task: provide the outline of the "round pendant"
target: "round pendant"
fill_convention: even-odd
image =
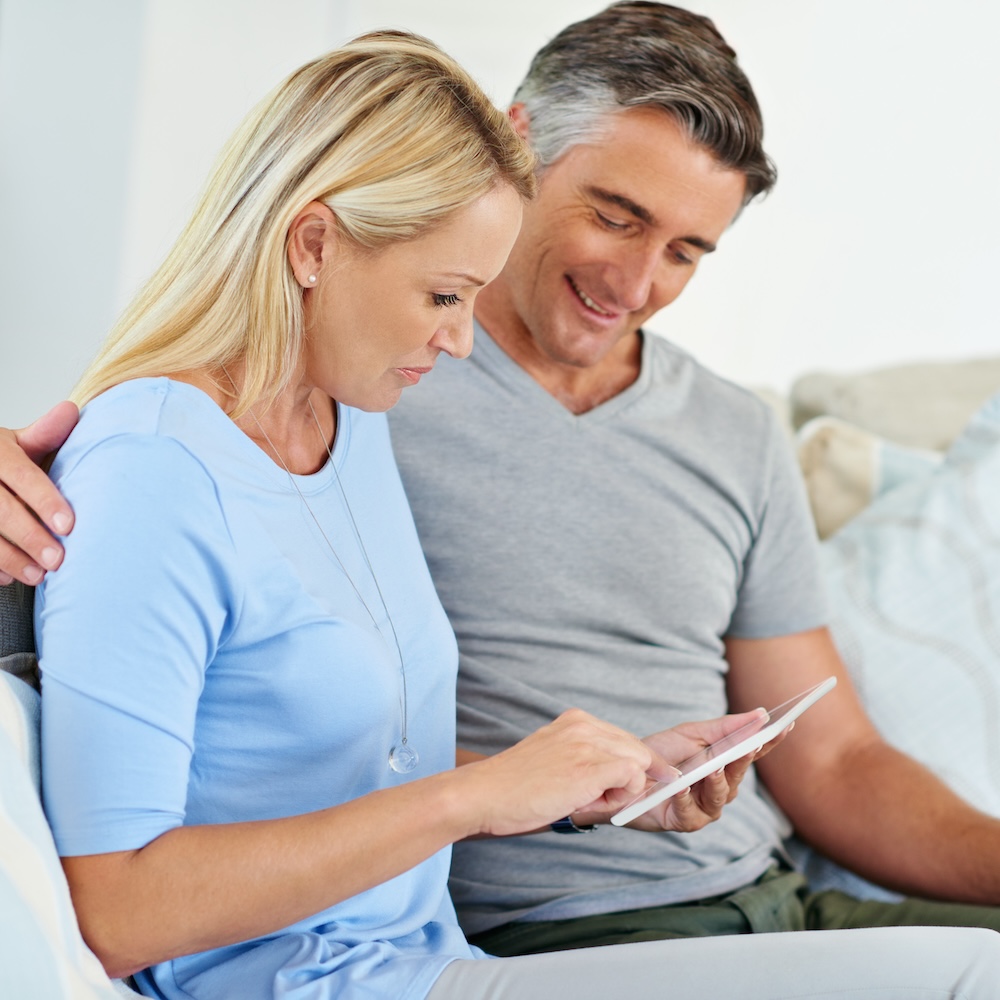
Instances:
[[[407,743],[402,744],[392,747],[389,753],[389,764],[391,769],[395,772],[403,774],[411,772],[419,764],[419,757],[416,751],[411,748]]]

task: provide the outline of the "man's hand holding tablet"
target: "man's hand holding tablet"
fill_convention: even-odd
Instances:
[[[747,757],[746,766],[750,764],[758,751],[784,733],[799,715],[835,686],[837,678],[831,677],[768,711],[758,710],[750,721],[674,766],[677,773],[675,777],[655,783],[611,818],[611,824],[621,826],[634,821],[659,805],[684,792],[700,781],[722,770],[728,765]],[[676,823],[671,823],[666,810],[659,823],[651,823],[649,829],[693,829],[685,814],[688,810],[708,811],[703,803],[693,802],[681,797],[670,806],[678,814]],[[669,748],[656,745],[656,751],[669,757]],[[732,796],[718,803],[720,809]],[[678,727],[670,733],[682,732],[684,727]],[[725,794],[726,784],[722,785],[719,794]],[[738,784],[738,780],[733,783],[732,794]]]

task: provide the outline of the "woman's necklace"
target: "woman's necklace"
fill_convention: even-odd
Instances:
[[[401,685],[400,696],[401,736],[399,743],[390,748],[388,758],[389,768],[398,773],[407,773],[415,769],[419,762],[419,754],[409,745],[407,734],[408,712],[406,673],[405,664],[395,627],[358,527],[332,455],[332,451],[310,400],[308,405],[318,432],[326,449],[342,501],[348,513],[360,550],[373,581],[388,622],[400,664]],[[257,428],[285,471],[295,492],[308,512],[321,536],[371,619],[376,630],[388,648],[388,643],[375,617],[301,490],[285,461],[258,420],[253,410],[249,409],[249,413]]]

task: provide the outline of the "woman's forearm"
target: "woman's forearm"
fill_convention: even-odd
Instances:
[[[467,833],[468,812],[451,771],[397,788],[375,792],[343,805],[286,819],[174,828],[139,850],[62,859],[83,934],[111,976],[122,976],[170,958],[223,946],[271,933],[401,874]]]
[[[454,841],[476,835],[510,835],[536,829],[578,809],[606,809],[622,795],[633,796],[643,788],[654,755],[640,740],[578,710],[571,710],[511,748],[493,756],[400,787],[374,792],[343,805],[285,819],[174,828],[139,850],[62,859],[83,934],[110,974],[118,977],[174,957],[215,948],[271,933],[403,873]]]

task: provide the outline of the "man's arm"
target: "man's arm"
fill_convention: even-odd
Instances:
[[[72,402],[62,402],[27,427],[20,430],[0,429],[0,585],[8,584],[15,578],[29,585],[38,584],[46,570],[57,568],[63,557],[63,548],[54,536],[68,534],[73,525],[73,511],[39,467],[40,462],[63,443],[78,420],[78,409]]]
[[[756,705],[773,705],[832,674],[838,677],[838,687],[800,717],[785,744],[757,765],[763,780],[802,838],[837,862],[870,879],[907,894],[981,904],[1000,904],[1000,822],[966,803],[923,766],[884,742],[866,715],[826,628],[772,639],[731,639],[725,644],[730,665],[729,692],[732,711]]]

